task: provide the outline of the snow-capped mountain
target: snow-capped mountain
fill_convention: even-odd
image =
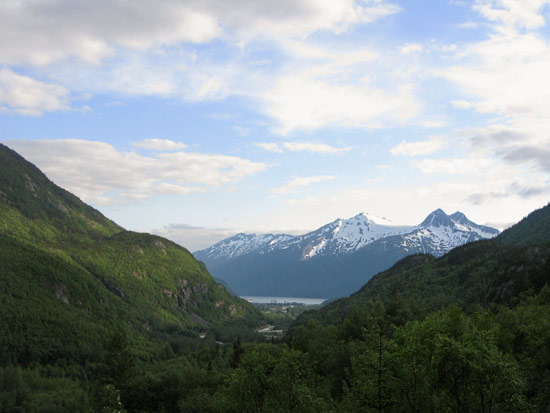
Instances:
[[[338,219],[304,235],[296,236],[285,234],[247,234],[241,233],[221,241],[206,249],[195,252],[195,256],[204,261],[219,260],[228,260],[254,252],[265,254],[273,251],[286,249],[299,250],[301,259],[305,260],[322,255],[335,255],[352,253],[377,240],[396,235],[403,235],[403,247],[405,251],[423,252],[438,256],[444,254],[457,246],[476,240],[494,237],[499,233],[496,229],[476,224],[468,220],[463,213],[457,212],[449,216],[439,208],[429,215],[421,224],[414,226],[395,226],[390,220],[363,212],[349,219]]]
[[[407,233],[414,229],[415,227],[393,225],[392,222],[385,218],[373,216],[366,213],[361,213],[349,219],[338,219],[312,232],[289,239],[283,240],[275,245],[270,246],[270,250],[277,249],[296,248],[300,250],[302,259],[310,259],[316,256],[325,255],[347,254],[355,251],[376,240],[390,236]]]
[[[498,236],[498,230],[471,222],[460,211],[450,215],[439,209],[429,214],[423,222],[414,226],[399,226],[386,219],[363,213],[348,219],[338,219],[314,231],[298,236],[283,234],[238,234],[217,243],[207,249],[195,252],[196,258],[205,262],[213,275],[226,281],[233,290],[240,294],[316,297],[336,297],[348,294],[359,288],[378,272],[383,271],[405,256],[416,253],[425,253],[440,257],[454,248],[469,242]]]
[[[473,241],[492,238],[499,234],[499,231],[493,228],[476,224],[467,219],[463,213],[457,212],[449,216],[444,213],[440,208],[433,212],[416,228],[412,231],[403,235],[402,247],[405,252],[417,252],[428,253],[435,256],[442,256],[452,249]]]
[[[283,234],[248,234],[240,233],[225,239],[204,250],[194,253],[200,255],[203,260],[227,260],[267,247],[272,247],[281,242],[293,238],[293,235]]]

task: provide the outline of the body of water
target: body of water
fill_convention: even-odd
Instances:
[[[315,298],[293,297],[285,297],[263,296],[240,296],[244,299],[253,303],[267,304],[272,303],[280,304],[291,303],[298,303],[308,305],[315,305],[320,304],[326,300],[326,298]]]

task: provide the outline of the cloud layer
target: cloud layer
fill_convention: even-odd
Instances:
[[[133,152],[120,151],[111,145],[103,142],[68,139],[67,140],[13,141],[5,142],[10,146],[34,163],[56,183],[74,193],[86,201],[99,205],[144,200],[156,194],[185,195],[235,183],[266,169],[267,165],[238,157],[179,151],[146,156]]]
[[[39,137],[42,125],[55,126],[61,117],[76,125],[75,106],[79,96],[87,96],[94,119],[117,119],[126,112],[108,112],[107,100],[121,101],[130,114],[133,102],[166,105],[186,112],[181,123],[169,124],[126,149],[121,142],[104,135],[69,133],[63,136],[93,136],[96,141],[72,140],[11,140],[7,143],[43,169],[52,179],[95,205],[133,202],[164,194],[187,196],[230,188],[269,167],[253,157],[267,157],[256,148],[282,155],[271,168],[277,173],[238,194],[269,209],[296,207],[294,214],[307,215],[315,204],[315,213],[326,214],[332,207],[336,216],[354,215],[367,204],[380,205],[379,213],[400,217],[396,206],[413,203],[455,209],[451,205],[473,206],[488,215],[505,202],[516,215],[542,203],[550,194],[550,82],[550,45],[547,20],[550,0],[497,0],[453,1],[425,13],[427,19],[440,19],[442,28],[430,27],[412,32],[405,19],[417,18],[421,2],[374,0],[234,0],[139,0],[7,0],[0,2],[0,113],[7,121],[2,139]],[[338,171],[338,195],[326,196],[320,188],[334,178],[334,171]],[[201,229],[168,227],[164,230],[201,233]],[[170,140],[198,130],[195,139]],[[225,119],[215,119],[209,111],[229,113]],[[466,22],[450,15],[460,7]],[[511,222],[514,214],[507,212],[497,220]],[[216,154],[197,152],[200,147],[215,148]],[[376,165],[386,165],[383,176],[377,176]],[[151,115],[151,121],[163,122],[162,115]],[[213,225],[226,228],[222,218]]]
[[[130,95],[150,95],[181,98],[192,101],[215,100],[234,95],[245,95],[259,101],[261,109],[279,123],[274,129],[284,134],[299,128],[312,129],[334,124],[350,127],[375,127],[377,122],[391,118],[406,119],[415,114],[416,103],[407,85],[398,85],[390,91],[366,82],[358,89],[355,77],[345,80],[334,76],[376,56],[370,51],[335,52],[308,44],[308,37],[316,33],[342,34],[354,27],[370,23],[400,11],[399,7],[386,0],[306,0],[297,2],[290,0],[231,1],[211,0],[194,1],[162,0],[143,0],[136,2],[117,0],[84,1],[62,0],[38,0],[31,2],[20,0],[7,0],[0,4],[0,63],[10,66],[33,66],[63,86],[48,85],[52,103],[46,102],[35,94],[33,101],[4,97],[1,102],[10,110],[34,115],[67,107],[68,88],[94,94],[115,92]],[[270,49],[279,61],[270,58],[262,62],[253,56],[257,46]],[[16,78],[3,80],[7,91],[17,87]],[[293,65],[292,74],[277,69],[282,63]]]
[[[81,1],[68,0],[46,1],[5,0],[0,7],[0,64],[18,65],[22,64],[43,65],[72,56],[92,64],[98,64],[103,60],[114,55],[119,47],[142,51],[155,47],[165,47],[181,43],[204,43],[215,39],[236,36],[240,39],[261,36],[272,38],[294,36],[302,37],[319,30],[340,32],[355,24],[366,23],[398,11],[397,7],[388,2],[377,0],[367,0],[359,3],[353,0],[332,0],[328,1],[308,0],[298,2],[290,0],[262,0],[254,2],[239,0],[229,2],[221,0],[184,1],[173,0],[142,0],[138,2],[115,0]]]

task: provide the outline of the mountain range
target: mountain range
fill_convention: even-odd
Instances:
[[[496,229],[472,223],[461,211],[448,215],[440,208],[428,215],[423,222],[415,226],[397,226],[385,218],[362,213],[348,219],[338,219],[304,235],[296,236],[285,234],[239,234],[221,241],[206,249],[195,252],[195,257],[205,263],[214,276],[224,280],[236,292],[242,295],[270,295],[333,298],[347,295],[358,289],[375,274],[388,268],[400,259],[410,254],[424,253],[439,257],[456,247],[472,241],[494,237],[500,233]]]

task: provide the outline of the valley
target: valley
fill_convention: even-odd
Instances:
[[[437,209],[419,226],[389,230],[381,227],[365,215],[327,225],[317,233],[298,237],[237,235],[247,242],[224,241],[219,245],[240,253],[234,260],[262,250],[267,257],[287,250],[307,263],[329,256],[329,247],[346,253],[342,256],[359,260],[374,251],[401,251],[390,256],[398,262],[386,262],[387,269],[371,276],[360,270],[356,281],[363,286],[347,297],[330,300],[273,295],[282,289],[268,288],[269,296],[236,297],[184,248],[159,236],[127,231],[46,178],[37,168],[5,146],[0,146],[0,274],[3,287],[0,293],[0,410],[5,411],[229,412],[452,411],[547,411],[549,406],[550,326],[550,204],[500,234],[491,228],[478,226],[458,212],[449,216]],[[366,234],[372,233],[350,248],[349,234]],[[269,261],[262,261],[263,275],[267,277]],[[307,239],[309,255],[298,247]],[[343,264],[332,269],[340,275]],[[347,228],[340,237],[335,229]],[[279,243],[286,246],[273,254]]]
[[[437,1],[371,0],[0,0],[0,413],[550,413],[550,4],[550,0],[459,0]]]

